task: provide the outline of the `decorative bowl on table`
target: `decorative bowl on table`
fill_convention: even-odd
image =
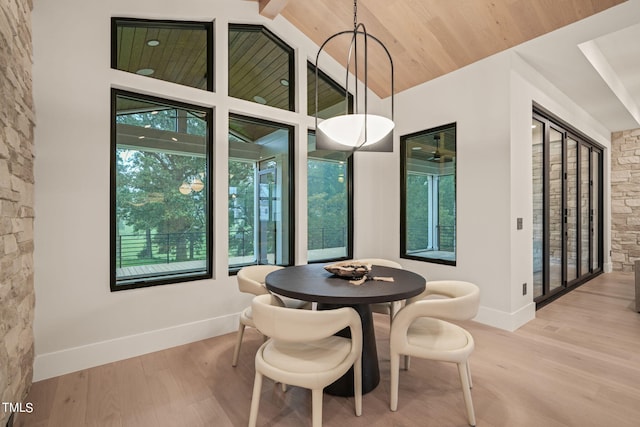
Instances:
[[[349,261],[344,261],[324,266],[325,270],[333,274],[343,278],[352,279],[356,279],[361,278],[367,275],[371,270],[372,265],[367,263],[361,263]]]

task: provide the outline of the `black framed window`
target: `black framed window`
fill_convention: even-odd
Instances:
[[[291,111],[295,111],[295,90],[294,49],[261,25],[229,24],[229,96]]]
[[[316,150],[315,131],[309,130],[308,136],[307,186],[308,238],[308,262],[320,262],[353,258],[353,156],[348,152]],[[323,72],[318,69],[318,89],[317,93],[318,117],[324,119],[353,112],[353,95],[345,93],[345,89]],[[314,117],[316,105],[316,66],[307,61],[307,114]]]
[[[208,278],[212,277],[211,245],[212,177],[211,166],[213,109],[112,89],[111,126],[111,291]]]
[[[231,113],[229,120],[229,250],[229,269],[233,272],[247,265],[262,264],[293,265],[294,261],[294,157],[293,153],[294,139],[294,128],[290,126]]]
[[[318,89],[317,93],[318,99],[318,118],[324,119],[353,112],[353,94],[345,94],[345,89],[343,88],[326,74],[322,70],[318,70]],[[307,62],[307,107],[308,115],[315,116],[316,100],[316,66],[310,62]]]
[[[344,152],[320,150],[315,150],[315,134],[312,130],[308,132],[307,186],[308,242],[308,262],[320,262],[344,259],[351,259],[353,255],[353,157],[350,152]]]
[[[400,137],[401,150],[401,257],[411,259],[451,265],[456,265],[456,123],[446,125]]]
[[[213,22],[201,22],[146,20],[131,18],[114,18],[112,20],[111,67],[116,69],[209,91],[213,91]]]

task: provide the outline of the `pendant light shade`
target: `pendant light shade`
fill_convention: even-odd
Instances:
[[[389,51],[379,39],[367,33],[364,24],[357,22],[357,0],[354,0],[354,25],[353,30],[342,31],[331,36],[322,44],[316,57],[315,66],[316,79],[315,84],[315,107],[316,149],[344,151],[382,151],[389,152],[393,151],[393,136],[394,124],[393,120],[394,104],[394,81],[393,62]],[[336,38],[344,35],[350,36],[351,40],[346,61],[345,102],[347,109],[344,115],[335,116],[318,122],[318,73],[319,69],[318,64],[320,55],[327,44]],[[390,66],[391,108],[390,118],[368,113],[368,46],[369,40],[376,42],[384,51],[388,58]],[[352,61],[353,63],[353,74],[355,78],[354,111],[349,111],[349,76]],[[358,65],[358,52],[364,43],[363,72],[359,72]],[[361,104],[358,94],[360,85],[364,88]],[[355,60],[351,61],[354,53]]]
[[[368,115],[356,113],[338,116],[327,119],[318,124],[316,131],[316,145],[321,148],[341,151],[361,149],[362,151],[368,150],[375,145],[376,151],[392,151],[394,122],[388,118],[376,115],[368,114]],[[383,146],[391,149],[383,150]]]

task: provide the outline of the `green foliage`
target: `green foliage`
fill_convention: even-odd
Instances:
[[[338,162],[309,159],[308,164],[308,211],[309,249],[318,249],[326,247],[338,247],[346,245],[345,237],[347,229],[348,211],[346,165]]]
[[[152,258],[154,245],[158,253],[165,254],[173,253],[176,261],[190,259],[194,245],[200,251],[204,243],[203,235],[207,230],[207,190],[192,191],[188,194],[183,194],[178,190],[183,183],[191,183],[197,178],[206,184],[206,158],[199,156],[195,156],[188,153],[166,152],[146,147],[135,149],[128,147],[119,147],[116,151],[116,212],[118,223],[131,229],[136,233],[145,233],[147,242],[146,246],[140,250],[139,258]],[[180,114],[184,117],[189,117],[185,124],[195,133],[206,133],[206,122],[180,110],[166,109],[155,113],[147,112],[122,115],[118,116],[118,123],[171,131],[175,132],[178,127],[176,117]]]
[[[255,193],[255,169],[256,167],[254,162],[231,160],[229,163],[229,187],[230,189],[229,200],[228,222],[229,226],[229,256],[234,257],[254,255]]]

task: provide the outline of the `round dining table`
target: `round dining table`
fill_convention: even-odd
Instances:
[[[289,267],[271,272],[266,276],[265,283],[268,290],[277,294],[296,299],[318,303],[318,309],[332,309],[342,307],[352,307],[357,311],[362,321],[363,340],[362,361],[362,390],[363,394],[372,390],[378,385],[380,378],[373,318],[370,304],[403,300],[420,294],[425,289],[426,279],[420,275],[403,269],[373,265],[368,277],[392,278],[393,281],[375,280],[368,280],[359,285],[352,284],[349,279],[337,276],[327,271],[322,264],[308,264]],[[348,373],[324,389],[327,393],[340,396],[353,396],[353,367]],[[349,329],[337,333],[338,335],[349,336]]]

